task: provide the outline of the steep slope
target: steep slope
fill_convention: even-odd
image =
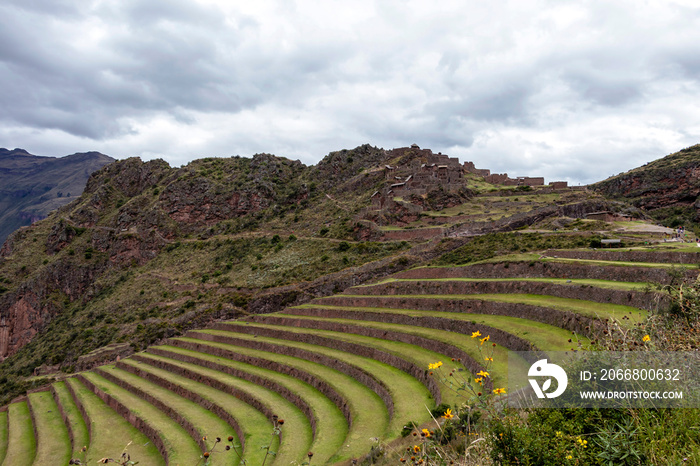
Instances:
[[[406,251],[410,245],[399,242],[353,244],[353,217],[368,201],[375,183],[384,176],[362,173],[360,167],[379,161],[385,151],[365,145],[355,150],[329,154],[317,167],[307,167],[300,162],[260,153],[251,158],[201,159],[177,169],[160,160],[146,162],[133,158],[115,162],[91,176],[82,195],[47,218],[12,234],[0,250],[0,359],[5,359],[0,372],[9,376],[91,367],[95,362],[137,350],[163,338],[173,336],[216,319],[238,316],[247,311],[258,312],[313,298],[318,293],[331,293],[338,281],[349,281],[342,270]],[[16,393],[18,379],[4,377],[3,394]],[[377,269],[392,268],[392,261],[377,263]],[[338,271],[337,278],[318,278]],[[356,160],[348,169],[348,157]],[[112,344],[100,352],[90,352]]]
[[[700,144],[687,148],[624,173],[592,185],[591,188],[607,196],[626,199],[666,225],[673,227],[700,221]]]
[[[18,228],[46,217],[49,212],[66,204],[79,197],[89,176],[107,164],[112,163],[114,159],[98,152],[78,153],[63,157],[42,157],[33,155],[22,149],[11,150],[0,148],[0,243],[4,242],[8,235]]]

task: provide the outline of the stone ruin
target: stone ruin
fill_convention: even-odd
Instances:
[[[510,178],[507,173],[501,174],[493,174],[487,169],[478,169],[473,162],[468,161],[461,165],[457,157],[450,157],[441,153],[434,154],[430,149],[421,149],[416,143],[410,147],[398,148],[387,151],[387,158],[401,160],[397,166],[385,165],[383,168],[387,185],[383,190],[374,193],[371,198],[371,210],[382,210],[392,208],[395,204],[392,198],[414,195],[421,195],[439,187],[447,191],[456,191],[465,186],[465,172],[483,177],[486,182],[506,186],[544,186],[544,177],[524,177]],[[551,189],[562,189],[568,186],[567,181],[558,181],[550,183]]]

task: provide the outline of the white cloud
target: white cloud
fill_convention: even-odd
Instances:
[[[5,111],[0,118],[0,146],[23,147],[34,153],[56,155],[96,149],[114,156],[163,157],[175,166],[197,157],[268,152],[313,163],[330,151],[368,143],[389,148],[414,143],[476,162],[478,166],[517,175],[539,175],[576,182],[594,181],[698,142],[700,111],[694,103],[700,86],[700,31],[695,26],[700,10],[693,1],[574,1],[534,0],[485,2],[448,0],[435,3],[407,0],[359,0],[355,2],[188,0],[90,0],[77,8],[73,2],[50,0],[8,0],[0,6],[0,100]]]

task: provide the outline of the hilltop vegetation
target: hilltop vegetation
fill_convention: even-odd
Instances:
[[[624,173],[592,185],[591,187],[607,196],[626,200],[642,210],[651,217],[670,227],[684,226],[693,228],[700,220],[700,144],[687,148]]]

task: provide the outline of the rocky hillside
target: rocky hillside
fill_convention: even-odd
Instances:
[[[465,173],[460,190],[443,193],[442,188],[395,200],[395,209],[411,210],[409,216],[387,209],[381,213],[384,224],[371,220],[373,195],[393,181],[388,178],[384,166],[397,163],[397,153],[366,145],[331,153],[315,166],[268,154],[243,157],[201,159],[176,169],[161,160],[145,162],[135,158],[117,161],[91,175],[81,196],[41,220],[12,234],[0,250],[0,390],[7,398],[39,382],[30,376],[59,371],[70,372],[83,369],[221,319],[275,311],[333,293],[444,254],[485,233],[525,228],[536,222],[553,222],[557,216],[582,218],[570,228],[586,232],[577,241],[587,245],[595,225],[584,219],[587,212],[608,209],[600,196],[578,188],[493,186],[474,174]],[[534,239],[515,248],[513,240],[495,245],[492,252],[527,251],[548,244]],[[422,161],[413,159],[400,162],[420,167]],[[472,261],[464,255],[459,263]]]
[[[608,196],[628,200],[668,226],[690,225],[700,221],[700,144],[687,148],[624,173],[592,185],[592,188]]]
[[[114,162],[89,177],[83,194],[45,219],[13,233],[0,250],[0,353],[2,381],[12,385],[10,374],[28,376],[35,372],[88,367],[96,356],[92,352],[109,344],[112,352],[129,352],[212,320],[271,309],[333,291],[346,269],[407,251],[406,242],[354,243],[354,215],[369,204],[369,196],[384,179],[383,173],[366,170],[381,163],[384,150],[365,146],[329,154],[316,167],[264,153],[251,158],[201,159],[177,169],[160,160],[145,162],[135,158]],[[16,386],[2,386],[0,392],[12,393]],[[340,278],[319,278],[335,272],[340,273]],[[376,265],[392,270],[391,262]]]
[[[43,157],[33,155],[22,149],[11,150],[0,148],[0,243],[4,242],[8,235],[18,228],[44,218],[52,211],[78,198],[81,194],[89,175],[115,160],[98,152],[78,153],[63,157]]]

